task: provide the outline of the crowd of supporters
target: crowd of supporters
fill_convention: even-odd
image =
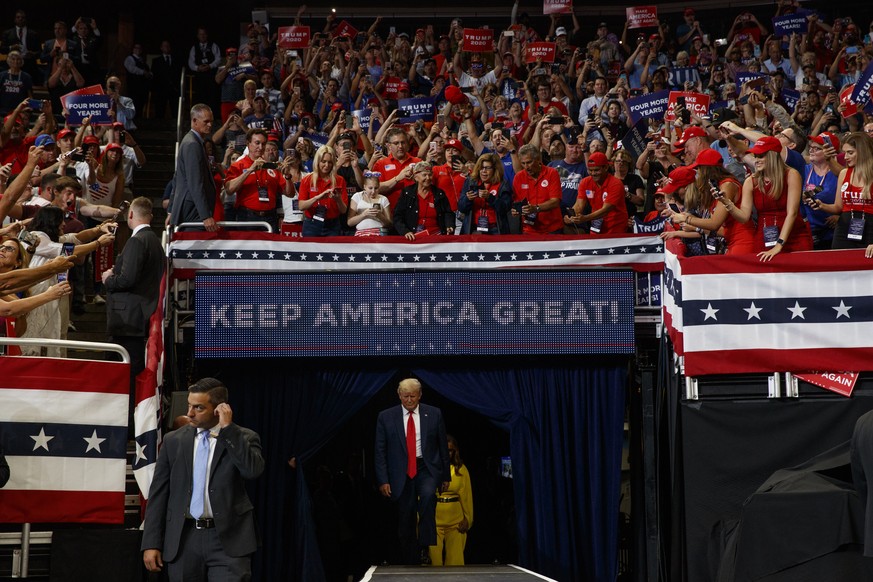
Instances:
[[[504,22],[490,22],[491,40],[472,46],[461,19],[403,30],[377,17],[366,30],[355,31],[334,12],[322,21],[299,9],[293,25],[311,27],[311,41],[300,49],[281,46],[277,24],[250,23],[240,44],[221,50],[203,27],[181,62],[190,76],[191,101],[210,104],[216,116],[215,130],[207,144],[217,189],[223,194],[214,212],[218,220],[263,220],[293,237],[399,234],[411,239],[438,234],[588,234],[596,236],[663,230],[663,238],[682,238],[689,254],[758,253],[763,261],[787,250],[863,247],[873,243],[871,188],[873,181],[873,120],[868,113],[869,90],[850,100],[851,84],[862,81],[873,52],[873,35],[850,17],[801,8],[795,0],[779,0],[774,7],[735,13],[726,32],[721,13],[698,16],[693,8],[661,18],[650,28],[618,27],[569,14],[540,18],[541,27],[514,5]],[[15,147],[20,160],[26,153],[27,139],[47,138],[61,146],[61,134],[70,131],[74,146],[101,140],[101,179],[95,169],[78,174],[85,191],[104,182],[113,165],[103,163],[121,131],[87,126],[57,130],[44,110],[38,114],[19,98],[2,128],[3,161]],[[126,62],[126,85],[141,92],[153,75],[138,44]],[[631,110],[651,95],[666,91],[686,93],[653,114]],[[45,44],[41,63],[49,77],[66,63]],[[777,20],[790,14],[804,31],[775,35]],[[528,58],[530,48],[549,42],[554,56]],[[24,74],[11,51],[7,75]],[[96,23],[78,21],[75,27],[94,37]],[[109,206],[116,206],[123,196],[116,181]],[[170,63],[168,42],[156,59]],[[115,121],[129,128],[127,120],[118,106]],[[66,60],[83,61],[75,50]]]

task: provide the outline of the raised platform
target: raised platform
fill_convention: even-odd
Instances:
[[[370,568],[360,582],[376,581],[395,582],[413,581],[425,579],[431,582],[461,582],[471,580],[500,582],[504,581],[517,582],[540,580],[555,582],[555,580],[514,565],[470,565],[457,567],[427,567],[405,566],[374,566]]]

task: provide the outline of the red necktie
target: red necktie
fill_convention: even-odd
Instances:
[[[407,466],[407,474],[409,478],[414,478],[417,473],[416,446],[416,434],[413,414],[411,411],[408,416],[406,438],[408,459]]]

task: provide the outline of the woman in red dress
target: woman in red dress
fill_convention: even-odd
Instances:
[[[786,165],[781,156],[782,144],[776,137],[767,136],[759,139],[749,151],[755,158],[755,173],[746,179],[743,185],[741,207],[729,202],[724,205],[734,219],[743,224],[751,219],[753,210],[757,211],[757,226],[755,236],[757,255],[761,261],[768,261],[781,252],[812,250],[813,246],[809,227],[802,219],[799,212],[802,179],[799,173]]]

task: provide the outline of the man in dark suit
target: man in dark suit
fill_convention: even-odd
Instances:
[[[204,146],[204,140],[210,136],[213,120],[212,110],[206,104],[197,104],[191,108],[191,130],[181,141],[177,158],[173,192],[170,207],[170,225],[176,225],[187,222],[202,222],[206,231],[216,231],[217,227],[213,215],[217,193]]]
[[[169,581],[202,580],[246,581],[251,579],[251,555],[257,548],[254,508],[245,490],[244,480],[257,478],[263,472],[264,464],[259,436],[255,432],[233,423],[233,412],[227,403],[228,389],[215,378],[203,378],[188,388],[188,425],[169,434],[165,439],[159,454],[149,494],[141,546],[145,566],[151,572],[159,572],[166,564]]]
[[[19,51],[24,60],[23,69],[33,78],[34,84],[41,84],[44,80],[41,72],[37,66],[37,59],[40,53],[41,45],[36,33],[27,24],[27,19],[25,11],[20,9],[15,12],[14,20],[15,26],[4,31],[0,44],[0,52],[7,54],[13,50]]]
[[[129,418],[131,422],[135,403],[135,377],[145,368],[145,348],[150,319],[157,306],[160,284],[164,269],[164,256],[160,242],[150,227],[152,216],[152,204],[148,198],[138,197],[131,203],[128,213],[128,225],[132,230],[132,234],[117,259],[115,266],[102,273],[102,280],[107,291],[107,330],[111,341],[122,345],[130,353],[130,403]]]
[[[163,119],[169,106],[171,113],[176,105],[176,100],[179,96],[181,65],[179,59],[172,54],[171,46],[169,40],[163,40],[160,47],[160,54],[152,60],[151,67],[153,76],[152,81],[153,118]]]
[[[437,491],[445,491],[451,479],[446,433],[441,411],[437,408],[420,403],[422,391],[420,382],[412,377],[400,382],[398,389],[401,406],[391,408],[380,413],[377,420],[375,455],[375,473],[381,494],[398,503],[399,518],[398,533],[405,561],[410,564],[429,563],[428,547],[436,544],[435,508]],[[416,535],[416,520],[418,524],[418,535]]]

